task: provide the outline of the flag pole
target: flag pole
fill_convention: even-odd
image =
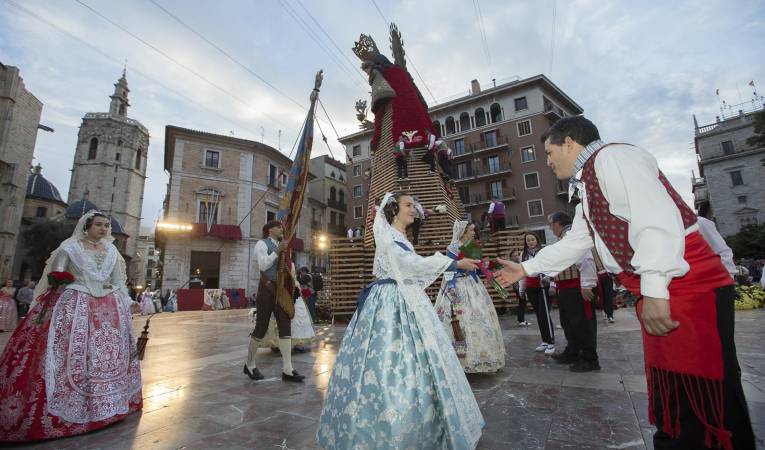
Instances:
[[[313,127],[316,105],[323,77],[323,70],[316,72],[314,87],[310,95],[310,104],[303,128],[303,133],[301,137],[289,175],[286,189],[276,216],[282,223],[284,234],[284,239],[288,244],[286,250],[279,255],[276,289],[276,302],[287,313],[290,318],[294,317],[294,303],[293,294],[295,287],[295,282],[292,276],[292,247],[299,221],[308,180],[309,166],[313,141]]]

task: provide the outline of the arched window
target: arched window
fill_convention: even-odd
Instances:
[[[98,139],[94,137],[90,141],[88,156],[88,160],[91,160],[96,159],[98,146]]]
[[[477,108],[474,113],[476,127],[480,127],[486,125],[486,116],[485,111],[481,108]]]
[[[468,113],[467,112],[463,112],[460,116],[460,130],[463,131],[469,130],[471,128],[470,123],[470,117]]]
[[[339,202],[340,204],[344,204],[345,202],[345,195],[344,191],[340,190],[338,194],[339,196]]]
[[[134,166],[136,170],[140,170],[141,168],[141,149],[137,149],[135,155],[135,164]]]
[[[337,192],[335,187],[331,187],[330,190],[330,202],[336,202]]]
[[[502,120],[502,113],[500,105],[497,103],[495,103],[491,105],[490,109],[491,123],[495,123]]]
[[[445,127],[446,135],[453,134],[456,132],[455,122],[453,117],[449,116],[446,120],[445,123]]]

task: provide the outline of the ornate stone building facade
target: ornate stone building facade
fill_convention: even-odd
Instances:
[[[167,125],[165,139],[165,169],[169,174],[170,179],[164,205],[164,218],[156,233],[156,243],[161,252],[161,285],[163,292],[168,289],[189,288],[191,278],[200,280],[205,288],[245,288],[248,296],[255,291],[260,274],[254,254],[255,243],[261,238],[263,224],[275,218],[286,188],[287,176],[293,162],[278,150],[258,142]],[[299,267],[309,264],[308,250],[312,235],[309,200],[306,196],[293,248],[296,252],[295,264]]]
[[[756,100],[750,104],[738,105],[739,112],[723,118],[718,117],[714,123],[699,126],[694,115],[695,131],[694,143],[697,156],[700,176],[693,178],[694,203],[697,208],[703,203],[709,203],[711,213],[720,233],[725,237],[738,233],[745,225],[765,223],[765,146],[748,145],[747,139],[754,135],[753,120],[756,114],[763,114],[763,106],[761,98],[758,104]]]
[[[18,68],[0,63],[0,279],[4,280],[11,277],[14,264],[14,256],[19,238],[25,198],[25,188],[31,165],[43,104],[32,94],[26,90]]]
[[[310,172],[314,177],[309,183],[308,192],[311,198],[321,201],[325,206],[323,217],[319,216],[313,218],[323,224],[322,230],[332,235],[339,236],[346,236],[347,224],[346,218],[348,210],[348,204],[346,200],[348,196],[346,181],[346,165],[334,159],[328,155],[313,157],[310,162]],[[312,215],[316,215],[316,211],[312,211]]]
[[[124,71],[122,77],[115,83],[108,113],[88,113],[84,116],[80,127],[68,195],[68,204],[83,200],[90,201],[119,221],[128,237],[124,251],[125,256],[130,260],[135,257],[140,226],[146,171],[149,136],[147,128],[138,121],[127,116],[129,106],[127,81]],[[126,261],[132,273],[135,268],[130,262]]]

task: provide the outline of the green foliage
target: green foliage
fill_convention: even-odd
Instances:
[[[66,222],[50,220],[42,220],[36,222],[24,231],[21,236],[23,244],[26,248],[28,257],[30,260],[31,271],[34,279],[38,279],[42,274],[46,261],[49,256],[63,241],[71,236],[74,225]]]
[[[765,224],[754,224],[745,226],[738,234],[729,236],[725,239],[728,245],[732,250],[735,258],[751,258],[758,259],[765,256]]]
[[[765,109],[755,114],[753,118],[753,127],[754,135],[747,139],[747,145],[754,147],[758,147],[765,146]]]
[[[765,307],[765,292],[759,286],[737,286],[736,289],[739,297],[735,302],[735,310],[746,310]]]

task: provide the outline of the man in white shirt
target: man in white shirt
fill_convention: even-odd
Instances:
[[[261,347],[262,341],[266,334],[272,314],[275,318],[279,335],[278,345],[282,358],[282,381],[302,382],[305,377],[299,374],[292,366],[291,357],[292,346],[291,339],[291,319],[287,313],[276,301],[276,286],[279,256],[288,248],[289,243],[283,240],[283,230],[281,222],[275,220],[264,224],[262,238],[254,247],[260,273],[260,281],[256,298],[257,311],[256,316],[256,325],[250,336],[248,355],[243,371],[247,376],[254,380],[260,380],[265,378],[258,369],[256,363],[257,349]]]
[[[563,352],[552,355],[553,359],[562,364],[569,364],[571,372],[587,372],[600,370],[599,360],[596,347],[596,319],[593,306],[594,294],[593,290],[597,285],[597,276],[594,259],[591,252],[587,252],[575,264],[556,274],[551,286],[550,295],[554,295],[557,290],[560,313],[560,320],[567,342],[567,346]],[[549,219],[549,224],[554,234],[561,240],[571,228],[571,218],[564,212],[558,212],[551,215]],[[578,204],[576,208],[582,207]]]
[[[718,231],[714,222],[708,219],[709,206],[708,202],[703,202],[698,209],[698,221],[699,229],[712,250],[719,255],[723,264],[734,279],[737,273],[737,269],[733,259],[733,252]]]
[[[649,419],[658,429],[654,437],[654,449],[697,449],[717,445],[726,449],[755,449],[754,437],[743,391],[733,336],[733,283],[725,268],[698,231],[696,215],[684,202],[658,168],[655,158],[646,151],[628,144],[604,144],[595,125],[583,116],[562,118],[543,134],[547,163],[559,179],[570,179],[569,196],[577,192],[582,201],[569,232],[562,240],[541,250],[534,259],[520,264],[502,260],[504,268],[496,273],[499,282],[506,286],[529,274],[557,272],[569,266],[595,247],[606,269],[617,276],[621,284],[641,298],[637,308],[643,330],[643,344],[649,395]]]

